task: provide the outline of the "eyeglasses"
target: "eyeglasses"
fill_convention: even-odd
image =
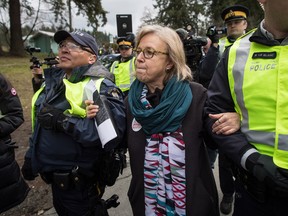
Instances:
[[[83,50],[88,52],[92,54],[94,54],[90,49],[89,51],[88,47],[86,47],[76,44],[72,42],[63,41],[59,43],[58,48],[59,50],[64,48],[64,47],[68,49],[69,51],[76,52]]]
[[[143,49],[142,49],[138,47],[138,48],[134,50],[138,56],[141,52],[143,52],[144,58],[149,59],[154,58],[152,57],[156,54],[159,54],[168,55],[168,53],[160,51],[155,50],[152,48],[147,47]]]

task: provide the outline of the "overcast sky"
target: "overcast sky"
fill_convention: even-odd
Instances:
[[[110,33],[115,36],[117,33],[116,14],[131,14],[132,16],[132,29],[133,33],[136,33],[138,27],[141,23],[140,19],[143,17],[144,10],[146,9],[153,10],[153,3],[155,4],[156,3],[152,0],[141,0],[143,1],[135,0],[101,0],[102,5],[105,10],[109,12],[107,15],[108,23],[102,28],[97,29],[104,32]],[[78,17],[74,17],[72,22],[74,28],[84,28],[86,27],[86,23],[85,18]]]

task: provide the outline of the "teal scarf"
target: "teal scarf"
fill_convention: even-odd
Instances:
[[[144,88],[145,84],[136,79],[132,84],[129,91],[128,100],[129,104],[132,114],[138,123],[140,123],[145,133],[149,135],[166,132],[174,132],[180,127],[184,117],[189,108],[192,101],[192,92],[189,85],[189,81],[177,81],[176,77],[172,77],[164,88],[161,96],[160,103],[155,107],[149,107],[141,102],[140,98]]]

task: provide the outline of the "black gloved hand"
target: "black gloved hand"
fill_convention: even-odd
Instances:
[[[40,111],[37,116],[37,119],[42,128],[49,129],[47,130],[63,131],[63,120],[67,117],[61,110],[57,109],[51,105],[45,103],[43,107]]]
[[[22,174],[25,180],[34,180],[38,175],[33,174],[31,162],[31,159],[29,158],[25,158],[24,164],[23,165],[21,169]]]
[[[254,166],[252,170],[254,175],[258,180],[262,182],[265,181],[265,182],[270,189],[271,190],[275,193],[278,194],[279,192],[283,192],[288,194],[288,176],[283,175],[283,171],[284,173],[286,172],[287,174],[287,170],[278,167],[274,164],[273,159],[272,157],[265,155],[261,155]]]
[[[206,36],[210,39],[212,43],[219,43],[219,34],[218,36],[216,26],[210,26],[207,31]]]

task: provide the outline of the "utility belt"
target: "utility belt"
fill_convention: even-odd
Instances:
[[[99,184],[96,177],[91,175],[91,173],[86,173],[86,175],[81,172],[77,166],[70,171],[45,172],[41,174],[41,178],[48,184],[53,184],[62,190],[67,190],[76,188],[80,190],[89,187],[89,212],[86,216],[109,216],[107,210],[110,208],[115,208],[121,203],[117,201],[119,197],[115,194],[110,197],[109,199],[105,200],[101,198],[105,190],[105,186]]]
[[[233,170],[236,179],[252,197],[258,201],[258,202],[263,203],[267,200],[268,197],[283,197],[288,198],[288,193],[284,191],[275,190],[275,188],[269,187],[265,181],[259,181],[257,178],[247,171],[241,168],[237,167],[236,166]]]
[[[78,167],[76,167],[71,170],[63,170],[52,172],[48,172],[42,173],[40,174],[42,179],[48,184],[52,184],[56,185],[59,189],[64,190],[68,190],[74,188],[78,189],[82,190],[81,189],[90,185],[97,185],[97,180],[96,175],[92,175],[91,173],[83,174],[83,172],[80,172]],[[99,193],[98,195],[102,194],[102,192],[99,187]]]

